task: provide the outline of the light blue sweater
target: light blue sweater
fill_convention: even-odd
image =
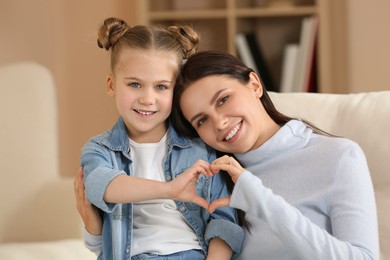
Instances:
[[[251,224],[250,233],[246,231],[244,245],[239,259],[270,259],[274,260],[313,259],[327,260],[336,259],[378,259],[379,249],[376,208],[372,183],[364,154],[357,144],[347,139],[329,137],[315,134],[300,121],[292,120],[285,125],[269,140],[257,149],[244,154],[235,155],[246,170],[239,178],[234,188],[230,205],[246,212],[246,218]]]

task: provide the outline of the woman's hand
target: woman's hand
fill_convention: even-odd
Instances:
[[[76,206],[79,213],[81,217],[86,229],[90,234],[95,235],[102,235],[102,220],[97,208],[94,205],[90,204],[86,198],[84,185],[83,174],[83,170],[80,166],[80,168],[74,179],[74,190],[76,201]]]
[[[245,170],[234,158],[230,156],[225,155],[219,158],[218,157],[215,161],[214,160],[210,166],[213,173],[216,173],[222,170],[227,172],[230,176],[235,184],[239,177]],[[218,208],[229,206],[230,202],[230,197],[226,197],[224,198],[220,198],[216,200],[211,203],[208,210],[211,213],[215,211]]]
[[[196,192],[196,183],[198,179],[200,174],[208,176],[212,176],[212,171],[211,173],[210,165],[206,162],[202,160],[198,160],[192,167],[188,169],[170,182],[169,181],[171,197],[176,200],[195,203],[204,208],[208,210],[209,204],[204,198],[199,196]]]

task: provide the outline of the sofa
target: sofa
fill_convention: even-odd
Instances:
[[[1,142],[0,155],[0,180],[1,203],[0,220],[0,260],[40,259],[62,259],[66,260],[77,259],[96,259],[96,256],[85,248],[82,241],[82,224],[75,207],[75,201],[73,193],[73,178],[60,177],[59,170],[58,133],[58,119],[55,82],[49,70],[41,65],[31,62],[20,62],[0,67],[0,111],[1,117],[0,138]]]
[[[61,177],[59,170],[57,108],[55,82],[49,70],[38,64],[31,62],[21,62],[0,67],[0,109],[2,124],[0,128],[0,136],[2,144],[0,150],[0,189],[1,193],[0,234],[0,259],[10,260],[17,259],[84,260],[97,258],[85,248],[82,240],[82,223],[76,211],[73,190],[73,178]],[[366,155],[371,172],[376,198],[378,214],[381,254],[382,260],[390,259],[390,225],[388,221],[390,216],[390,91],[352,94],[279,93],[269,93],[279,111],[291,116],[302,118],[333,134],[349,138],[360,144]]]

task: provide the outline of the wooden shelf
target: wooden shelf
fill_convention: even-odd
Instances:
[[[331,16],[331,12],[340,8],[339,0],[295,0],[296,5],[272,5],[258,6],[256,0],[216,0],[212,1],[200,0],[161,0],[137,0],[140,12],[140,22],[146,24],[158,23],[163,24],[190,24],[201,34],[201,50],[209,49],[225,51],[236,55],[236,50],[234,39],[238,32],[253,32],[257,34],[275,83],[279,84],[280,80],[283,50],[287,44],[299,41],[300,32],[302,19],[307,16],[317,16],[319,20],[317,47],[317,89],[321,92],[339,92],[333,89],[333,85],[337,86],[346,82],[344,73],[345,69],[345,42],[342,36],[344,20],[336,17]]]
[[[229,13],[225,10],[205,10],[187,11],[184,10],[180,11],[159,11],[151,12],[149,17],[151,22],[160,21],[178,20],[187,19],[217,19],[226,18],[228,14]]]
[[[317,8],[312,6],[303,6],[301,7],[273,7],[263,8],[259,7],[255,8],[242,8],[238,9],[235,11],[237,18],[250,17],[256,18],[265,17],[269,17],[292,16],[299,16],[312,15],[317,14]]]

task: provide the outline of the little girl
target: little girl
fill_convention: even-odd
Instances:
[[[122,19],[110,18],[105,20],[99,31],[98,46],[111,51],[111,74],[107,76],[106,85],[107,94],[114,98],[120,117],[112,129],[92,138],[82,149],[81,164],[84,170],[85,189],[88,200],[102,211],[103,224],[101,246],[98,259],[144,259],[164,257],[171,259],[223,259],[230,259],[233,253],[239,253],[243,239],[243,230],[236,222],[235,210],[228,207],[216,210],[212,215],[207,210],[210,201],[229,195],[220,174],[210,178],[209,163],[216,158],[214,151],[206,146],[200,139],[189,139],[178,135],[169,123],[175,81],[183,61],[195,52],[198,42],[198,35],[188,26],[173,26],[166,28],[154,26],[140,26],[130,27]]]

